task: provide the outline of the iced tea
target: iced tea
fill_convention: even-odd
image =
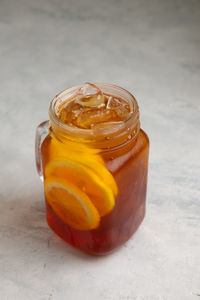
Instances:
[[[124,243],[130,238],[140,225],[145,215],[145,205],[147,181],[148,157],[149,144],[147,135],[140,129],[139,114],[137,103],[133,96],[123,89],[113,85],[99,84],[85,84],[65,91],[55,97],[50,106],[50,116],[49,133],[44,140],[41,146],[41,151],[48,224],[60,237],[73,246],[85,252],[93,254],[104,254],[110,252]]]

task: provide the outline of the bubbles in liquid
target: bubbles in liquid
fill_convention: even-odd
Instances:
[[[129,104],[121,98],[117,98],[111,95],[104,94],[98,87],[93,84],[88,83],[81,87],[78,91],[74,98],[69,102],[63,103],[59,110],[60,111],[58,117],[65,123],[71,126],[85,129],[102,128],[108,127],[122,123],[129,117],[131,110]]]

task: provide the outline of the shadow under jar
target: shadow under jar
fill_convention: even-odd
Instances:
[[[100,255],[108,253],[125,243],[139,227],[145,215],[149,145],[149,141],[147,135],[140,127],[138,103],[129,92],[122,88],[114,85],[101,83],[78,85],[63,91],[52,100],[49,110],[50,121],[43,122],[38,126],[36,134],[36,163],[39,174],[44,183],[45,196],[46,202],[47,221],[50,227],[64,240],[71,245],[87,253]],[[83,123],[82,116],[78,110],[86,112]],[[65,107],[69,109],[72,104],[71,110],[64,114]],[[93,115],[101,109],[100,120],[98,114]],[[106,112],[111,117],[103,118]]]

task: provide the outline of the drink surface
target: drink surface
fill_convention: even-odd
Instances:
[[[61,121],[71,126],[80,128],[85,129],[90,129],[95,128],[99,126],[112,126],[113,124],[122,123],[127,120],[131,113],[131,108],[129,104],[125,101],[112,95],[108,95],[104,93],[99,89],[95,86],[89,84],[85,86],[87,87],[80,88],[76,96],[62,104],[59,109],[58,116]]]
[[[98,149],[75,140],[71,141],[62,141],[56,138],[56,133],[50,132],[44,141],[41,148],[44,176],[44,186],[45,190],[48,224],[60,237],[73,246],[83,251],[93,254],[106,254],[126,242],[137,229],[144,218],[147,180],[148,158],[148,152],[149,144],[147,135],[140,129],[138,133],[134,138],[129,139],[127,134],[127,141],[117,147],[104,149]],[[101,90],[90,84],[86,86],[84,90],[80,89],[77,94],[58,106],[57,115],[62,122],[72,127],[86,130],[111,127],[122,124],[133,114],[131,104],[121,98],[102,93]]]

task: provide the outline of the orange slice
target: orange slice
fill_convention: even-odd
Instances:
[[[98,227],[100,221],[100,217],[98,212],[92,203],[87,195],[72,184],[66,181],[51,177],[44,181],[45,196],[48,202],[52,208],[55,212],[61,219],[72,227],[79,230],[89,230],[94,229]]]
[[[62,143],[55,139],[51,139],[50,152],[50,160],[57,159],[65,161],[72,160],[76,162],[78,162],[89,168],[97,174],[103,182],[105,182],[112,191],[114,195],[115,196],[116,196],[118,192],[118,188],[116,183],[115,180],[112,175],[106,168],[103,160],[100,155],[94,154],[95,153],[90,153],[91,149],[85,145],[82,145],[79,143],[66,142],[66,144],[62,144]],[[77,152],[77,149],[80,149],[81,146],[84,147],[84,152]],[[83,150],[82,147],[81,150]]]
[[[84,144],[79,142],[67,140],[64,142],[62,142],[56,139],[57,138],[53,138],[51,139],[50,148],[50,154],[51,158],[58,157],[56,156],[62,157],[64,157],[68,156],[72,158],[71,156],[76,156],[80,157],[89,156],[94,159],[100,162],[104,163],[104,162],[100,155],[97,154],[101,151],[98,149],[92,148],[87,145]]]
[[[101,180],[111,189],[114,195],[115,196],[116,196],[118,192],[118,188],[116,183],[115,180],[112,175],[106,168],[103,164],[98,161],[92,160],[88,157],[84,157],[84,158],[81,162],[83,165],[90,169],[98,175],[100,179]]]
[[[65,180],[71,183],[87,195],[90,199],[99,212],[100,216],[103,216],[110,212],[113,209],[115,202],[114,196],[111,189],[90,169],[76,161],[76,162],[68,159],[67,161],[59,160],[55,160],[48,163],[45,169],[45,178],[51,177],[60,178]]]

